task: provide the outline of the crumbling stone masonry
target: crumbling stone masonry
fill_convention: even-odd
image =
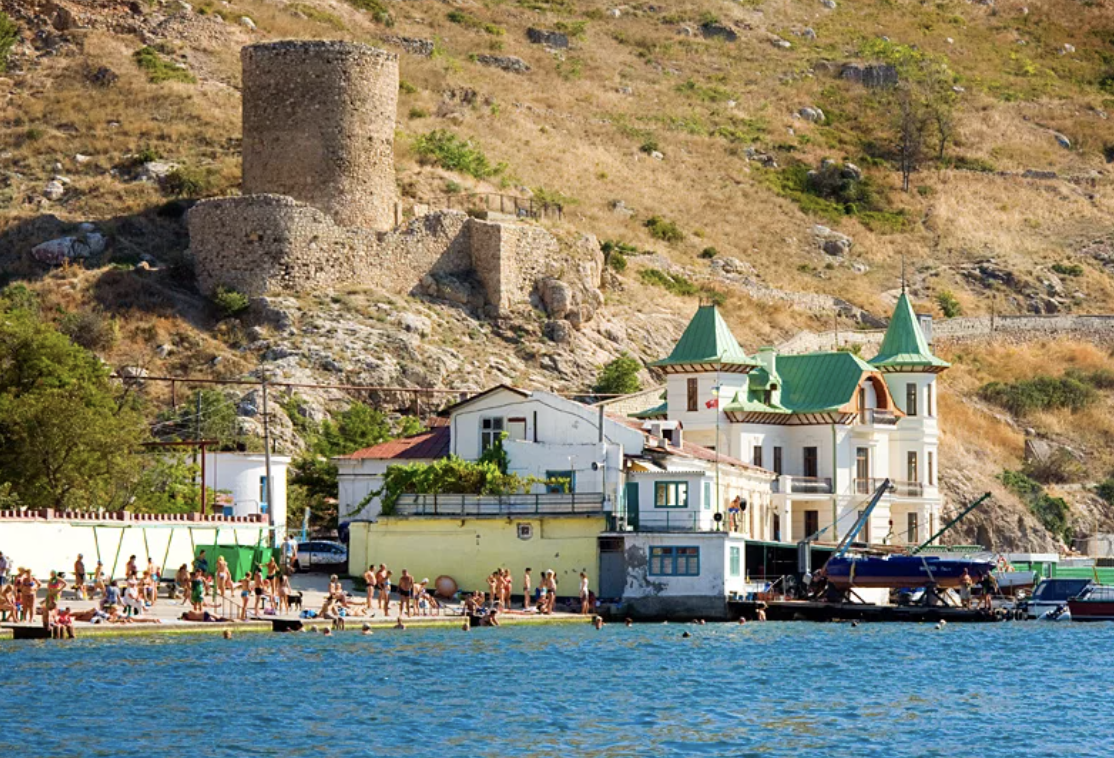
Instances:
[[[326,211],[338,225],[387,230],[395,225],[396,189],[393,150],[399,79],[398,55],[359,44],[323,41],[285,41],[244,47],[241,52],[243,75],[243,191],[246,195],[268,193],[285,195]]]
[[[565,246],[543,228],[531,224],[484,221],[453,211],[431,212],[399,226],[393,153],[398,81],[398,56],[362,45],[340,42],[282,41],[243,48],[243,196],[203,200],[189,212],[190,247],[202,292],[228,287],[253,297],[275,292],[298,293],[362,283],[397,292],[456,293],[454,281],[478,293],[463,300],[497,317],[529,302],[548,308],[555,292],[563,292],[564,313],[551,316],[568,319],[575,326],[591,317],[603,300],[598,290],[603,259],[592,237]]]

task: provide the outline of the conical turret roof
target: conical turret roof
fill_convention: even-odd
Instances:
[[[909,371],[938,372],[948,368],[950,364],[933,355],[918,322],[907,294],[903,291],[899,298],[878,354],[868,362],[881,371]]]
[[[651,364],[668,372],[726,370],[745,373],[757,366],[757,362],[747,356],[714,304],[700,306],[669,356]]]

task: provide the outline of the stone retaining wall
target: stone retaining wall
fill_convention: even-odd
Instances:
[[[963,317],[934,322],[932,328],[934,344],[975,341],[992,341],[1010,344],[1020,344],[1062,336],[1103,344],[1114,344],[1114,316],[1100,315],[1021,315],[1017,316],[975,317]],[[818,333],[803,331],[778,346],[779,353],[797,354],[833,349],[837,346],[861,345],[863,354],[868,356],[881,345],[885,329],[856,331],[828,331]]]

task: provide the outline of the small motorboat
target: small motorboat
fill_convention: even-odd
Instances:
[[[1080,595],[1094,583],[1088,579],[1075,579],[1053,578],[1042,580],[1037,586],[1032,596],[1021,603],[1029,618],[1041,618],[1050,612],[1056,611],[1062,607],[1066,608],[1069,599]]]
[[[964,569],[975,584],[993,571],[995,564],[989,561],[941,558],[933,556],[911,555],[889,555],[880,557],[868,556],[846,556],[834,557],[826,564],[826,574],[831,585],[841,589],[853,587],[870,588],[891,588],[922,587],[933,584],[939,588],[957,588],[962,586]]]
[[[1068,599],[1067,604],[1070,610],[1072,621],[1114,621],[1114,586],[1091,584],[1076,596]]]

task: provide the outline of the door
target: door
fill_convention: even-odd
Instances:
[[[871,494],[873,490],[870,478],[870,471],[869,448],[865,447],[857,447],[856,452],[856,492],[859,494]]]
[[[636,531],[638,530],[639,516],[639,484],[636,482],[627,482],[625,486],[625,493],[627,522],[630,528]]]
[[[617,600],[621,599],[624,593],[626,581],[626,570],[623,538],[600,537],[599,542],[599,595],[600,599]]]

